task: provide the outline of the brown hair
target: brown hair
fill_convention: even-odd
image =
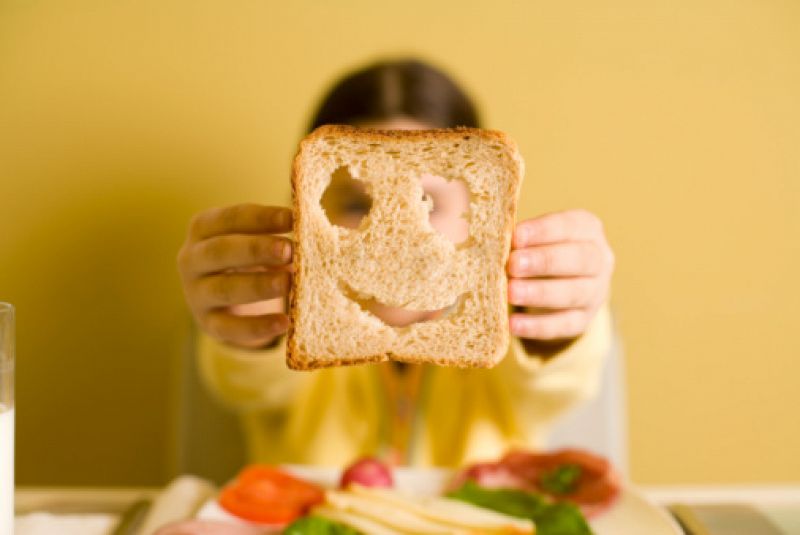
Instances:
[[[309,131],[325,124],[355,124],[361,122],[383,120],[402,115],[441,128],[460,126],[480,127],[476,107],[468,96],[452,79],[439,69],[416,59],[405,59],[392,61],[380,61],[348,74],[336,82],[322,100],[310,124]]]

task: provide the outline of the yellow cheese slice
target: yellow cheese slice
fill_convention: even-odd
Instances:
[[[471,535],[469,530],[437,522],[412,512],[406,507],[400,507],[394,504],[373,497],[358,495],[353,492],[339,491],[327,491],[326,496],[326,503],[333,508],[366,517],[407,535]]]
[[[369,488],[358,485],[353,485],[349,488],[353,494],[384,504],[392,509],[403,510],[423,518],[448,526],[465,530],[471,533],[528,535],[536,533],[533,521],[521,519],[483,508],[462,501],[441,497],[408,496],[391,489],[379,488]]]
[[[329,505],[321,505],[312,509],[311,513],[327,519],[350,527],[364,534],[371,535],[405,535],[402,531],[395,530],[356,513],[343,510],[337,509]]]

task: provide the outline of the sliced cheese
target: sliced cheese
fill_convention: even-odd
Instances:
[[[380,488],[369,488],[354,484],[350,489],[353,494],[384,504],[392,509],[403,510],[428,520],[454,528],[458,528],[473,533],[478,532],[487,534],[516,534],[523,535],[536,533],[533,522],[503,514],[450,498],[409,496],[390,489]]]
[[[326,495],[326,503],[336,509],[346,511],[366,517],[405,534],[414,535],[469,535],[469,530],[462,529],[437,522],[414,513],[407,508],[399,507],[385,501],[368,496],[358,495],[352,492],[330,491]]]
[[[380,523],[355,513],[335,508],[329,505],[321,505],[311,509],[313,514],[350,527],[364,534],[371,535],[405,535],[402,531],[392,529]]]

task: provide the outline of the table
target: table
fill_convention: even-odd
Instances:
[[[122,487],[93,488],[79,487],[22,487],[15,490],[15,508],[17,515],[44,510],[60,514],[101,513],[120,514],[124,511],[133,503],[141,499],[154,499],[162,489],[151,487],[142,487],[138,488]]]
[[[771,485],[767,486],[639,486],[640,490],[653,502],[666,507],[673,504],[747,503],[754,506],[764,513],[773,523],[788,534],[800,534],[800,485]],[[119,515],[131,504],[138,500],[155,498],[162,490],[157,488],[46,488],[23,487],[17,489],[15,496],[17,514],[45,510],[59,514],[100,513],[114,515]]]
[[[154,499],[163,490],[156,488],[68,488],[44,487],[40,488],[25,487],[15,490],[15,509],[18,516],[17,531],[23,531],[18,535],[49,535],[56,532],[62,535],[107,535],[118,525],[120,517],[131,505],[142,499]]]

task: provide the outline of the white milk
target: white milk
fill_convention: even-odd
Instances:
[[[14,502],[13,498],[14,488],[14,409],[7,409],[0,403],[0,534],[13,534],[14,510]]]

